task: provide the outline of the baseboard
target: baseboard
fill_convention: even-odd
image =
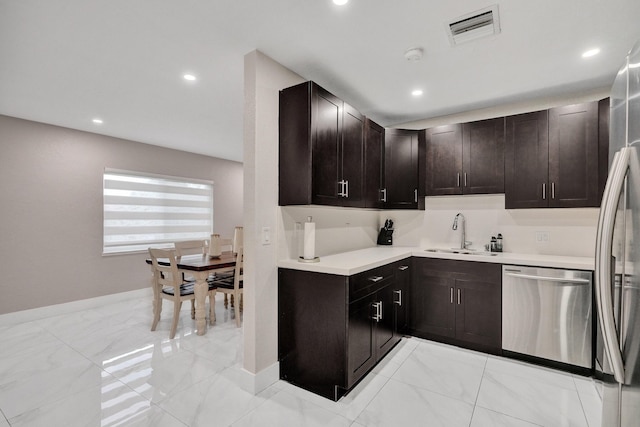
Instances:
[[[255,395],[259,394],[261,392],[279,380],[279,362],[277,362],[272,365],[255,374],[241,368],[238,368],[235,373],[234,378],[239,386],[244,390]]]
[[[42,307],[14,312],[0,315],[0,326],[4,326],[13,325],[36,320],[39,320],[59,315],[73,313],[82,310],[97,308],[105,305],[135,298],[152,298],[152,290],[150,286],[145,288],[103,296]]]

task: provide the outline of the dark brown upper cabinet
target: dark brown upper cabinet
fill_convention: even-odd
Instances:
[[[607,161],[608,135],[601,127],[608,127],[608,109],[604,106],[609,101],[604,100],[553,108],[543,111],[507,117],[506,179],[507,183],[505,202],[506,209],[545,207],[598,207],[601,200]]]
[[[371,208],[384,208],[383,198],[384,180],[384,160],[385,138],[385,129],[381,126],[367,118],[365,122],[364,177],[364,207]]]
[[[355,109],[313,82],[307,82],[280,91],[279,128],[279,205],[317,204],[322,205],[364,207],[364,117]]]
[[[505,124],[504,117],[467,123],[463,124],[463,156],[463,175],[462,180],[463,194],[489,194],[504,193],[504,158]]]
[[[523,208],[534,208],[547,206],[545,193],[548,174],[548,112],[545,110],[506,117],[505,179],[506,183],[505,194],[505,205],[506,209]]]
[[[550,194],[548,195],[549,207],[574,207],[599,206],[598,192],[598,102],[586,103],[555,108],[549,110],[549,178]]]
[[[427,161],[426,162],[426,194],[430,196],[441,195],[451,195],[462,194],[462,155],[463,151],[462,128],[462,124],[454,124],[452,125],[445,125],[425,130],[426,148]]]
[[[385,133],[384,168],[384,187],[382,191],[382,198],[385,208],[392,209],[424,209],[424,181],[422,173],[425,155],[424,142],[419,136],[419,131],[398,129],[386,129]]]
[[[461,124],[439,126],[425,131],[427,159],[426,186],[428,195],[491,194],[504,192],[504,143],[505,139],[504,118],[491,119]]]

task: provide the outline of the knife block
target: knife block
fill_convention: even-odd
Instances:
[[[381,228],[381,229],[378,236],[377,243],[379,245],[392,245],[392,235],[394,230],[392,229]]]

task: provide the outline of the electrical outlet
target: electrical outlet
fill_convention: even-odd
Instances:
[[[550,233],[547,231],[536,231],[535,236],[537,244],[538,243],[548,243],[550,240]]]

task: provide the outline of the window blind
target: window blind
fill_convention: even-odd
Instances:
[[[182,240],[209,239],[213,229],[213,182],[124,171],[106,169],[104,175],[104,209],[103,254],[108,254],[145,251],[150,247],[172,247],[173,242]]]

